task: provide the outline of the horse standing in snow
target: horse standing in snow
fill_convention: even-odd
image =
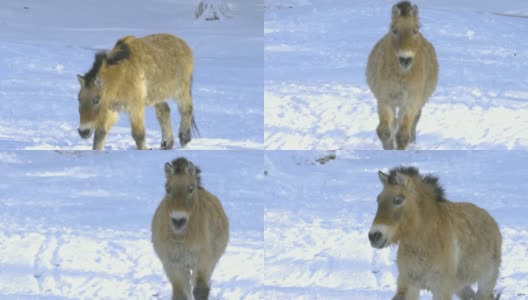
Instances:
[[[397,292],[392,300],[402,300],[419,299],[420,288],[432,291],[434,300],[449,300],[454,293],[461,299],[492,300],[500,266],[502,238],[497,223],[485,210],[470,203],[455,203],[446,199],[437,177],[420,175],[418,169],[411,167],[400,167],[390,170],[389,174],[377,172],[384,188],[377,198],[378,208],[373,223],[368,235],[372,247],[380,249],[398,243],[397,260],[398,271]],[[478,290],[476,295],[470,286],[478,281]]]
[[[176,100],[181,117],[179,132],[179,140],[182,147],[186,145],[191,139],[191,128],[197,129],[194,121],[192,97],[191,93],[193,69],[193,60],[192,51],[184,41],[170,34],[155,34],[139,38],[128,36],[119,40],[111,51],[97,53],[91,70],[83,76],[79,75],[80,91],[78,97],[79,103],[80,125],[78,131],[82,138],[90,138],[95,130],[93,149],[98,150],[103,149],[105,137],[118,118],[118,112],[125,111],[129,117],[132,131],[132,135],[136,143],[137,149],[146,149],[145,138],[144,110],[146,105],[155,105],[156,115],[162,131],[161,149],[172,149],[174,141],[170,117],[170,109],[166,101],[169,97]]]
[[[161,261],[166,274],[173,287],[173,300],[186,300],[191,299],[191,281],[193,286],[192,293],[195,300],[204,300],[208,299],[210,288],[210,281],[214,268],[225,250],[229,239],[228,221],[221,204],[219,200],[203,188],[200,181],[200,169],[184,158],[179,158],[164,165],[166,180],[166,194],[156,210],[152,222],[152,240],[155,251]]]
[[[434,48],[419,32],[418,7],[407,1],[403,1],[393,6],[390,31],[375,45],[369,56],[366,75],[368,84],[377,100],[378,112],[380,122],[377,128],[377,134],[380,139],[385,150],[397,149],[404,150],[409,144],[416,141],[416,127],[420,117],[422,108],[433,93],[436,87],[438,79],[438,65]]]

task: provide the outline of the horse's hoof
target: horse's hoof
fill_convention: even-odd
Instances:
[[[403,134],[397,134],[396,139],[397,149],[400,150],[405,150],[409,143],[410,139],[411,138],[407,135]]]
[[[161,143],[161,147],[160,145],[161,150],[170,150],[172,149],[174,145],[174,141],[173,140],[171,141],[162,141]]]
[[[185,147],[191,140],[191,138],[190,133],[185,134],[179,133],[179,138],[181,147]]]

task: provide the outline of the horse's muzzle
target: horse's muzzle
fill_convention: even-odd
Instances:
[[[84,130],[78,129],[78,132],[81,138],[86,139],[90,138],[92,134],[92,130],[90,129],[86,129]]]
[[[403,70],[408,70],[411,66],[413,61],[413,57],[407,57],[399,56],[398,58],[400,66]]]
[[[185,226],[187,222],[187,218],[172,218],[171,221],[173,226],[176,231],[181,231]]]
[[[374,232],[369,232],[368,236],[369,238],[370,243],[372,247],[380,249],[385,247],[387,242],[387,240],[380,231],[376,231]]]

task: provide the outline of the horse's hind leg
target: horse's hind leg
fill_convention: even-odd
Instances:
[[[394,149],[393,132],[394,119],[395,115],[394,114],[394,110],[391,106],[383,104],[378,102],[378,106],[379,124],[377,128],[377,134],[383,145],[383,149],[390,150]]]
[[[493,266],[489,271],[484,274],[478,281],[478,288],[475,299],[480,300],[494,300],[494,289],[497,281],[498,273],[498,267]]]
[[[459,291],[456,294],[460,300],[471,300],[475,299],[475,294],[471,286],[466,286]]]
[[[192,98],[190,93],[186,92],[182,96],[177,98],[177,103],[181,118],[180,122],[179,135],[179,140],[182,147],[191,141],[191,129],[193,114],[193,109]]]
[[[411,138],[410,143],[414,143],[416,140],[416,131],[417,123],[418,123],[421,116],[421,109],[420,109],[414,120],[414,121],[411,132]]]
[[[156,116],[161,128],[162,134],[161,146],[159,147],[163,150],[168,150],[172,149],[174,144],[174,140],[170,117],[170,110],[169,105],[165,102],[155,104]]]

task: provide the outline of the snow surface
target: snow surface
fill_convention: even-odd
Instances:
[[[0,173],[4,174],[0,183],[0,299],[171,299],[171,289],[150,241],[150,223],[155,210],[164,195],[164,163],[175,158],[173,154],[157,151],[138,152],[34,151],[0,152]],[[263,152],[251,151],[186,151],[186,157],[202,168],[203,186],[220,199],[230,222],[230,242],[213,275],[210,299],[262,299],[262,279],[264,258],[263,219],[264,188],[262,176]]]
[[[263,1],[230,1],[232,17],[219,21],[206,21],[193,19],[197,2],[185,0],[104,0],[82,1],[56,0],[41,1],[37,0],[6,0],[0,2],[0,149],[91,149],[92,140],[82,140],[76,131],[79,123],[77,96],[79,88],[75,74],[85,74],[92,65],[95,51],[111,48],[118,39],[126,35],[142,36],[153,33],[166,32],[182,37],[194,51],[195,63],[193,96],[195,113],[201,136],[193,139],[186,149],[249,149],[262,148],[263,140]],[[122,112],[120,120],[111,130],[107,138],[105,149],[133,149],[135,144],[131,135],[127,116]],[[147,145],[158,150],[162,132],[156,120],[154,108],[149,106],[146,116]],[[178,131],[179,117],[175,103],[170,101],[173,130]]]
[[[314,160],[326,154],[314,151],[267,151],[265,157],[266,185],[270,187],[265,206],[265,299],[347,299],[361,300],[390,299],[395,293],[397,273],[395,262],[396,247],[380,250],[371,249],[368,239],[368,232],[377,208],[376,198],[382,187],[377,175],[378,170],[386,170],[399,165],[416,165],[423,174],[431,173],[439,177],[449,200],[471,202],[487,210],[498,222],[503,238],[502,264],[497,288],[503,291],[501,299],[528,299],[528,223],[526,217],[528,213],[528,192],[526,167],[528,163],[528,153],[524,151],[490,151],[417,151],[396,152],[378,151],[337,152],[337,158],[321,165]],[[430,294],[423,292],[421,299],[431,299]]]
[[[378,121],[376,102],[366,83],[365,74],[367,59],[374,44],[388,31],[391,7],[396,1],[379,0],[373,1],[341,0],[266,0],[264,33],[265,41],[264,65],[265,81],[265,130],[264,141],[266,149],[382,149],[375,132]],[[409,149],[528,149],[528,143],[528,13],[528,4],[525,0],[487,1],[464,0],[460,1],[415,1],[419,6],[422,25],[421,32],[435,46],[440,68],[437,90],[424,108],[417,131],[417,143]]]

